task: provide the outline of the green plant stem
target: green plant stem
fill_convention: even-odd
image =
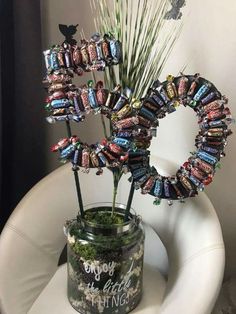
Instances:
[[[84,210],[82,197],[80,185],[78,172],[77,170],[73,170],[74,176],[76,187],[77,196],[80,210],[80,213],[81,217],[84,217]],[[66,125],[68,137],[70,138],[72,135],[70,123],[69,121],[66,121]]]
[[[114,179],[113,195],[112,207],[112,211],[111,215],[114,216],[115,208],[116,200],[118,189],[118,181],[116,184]]]
[[[127,221],[129,217],[131,206],[134,194],[135,189],[134,186],[134,182],[133,180],[131,186],[128,199],[126,208],[125,213],[125,221]]]
[[[123,173],[122,169],[118,168],[114,168],[113,170],[112,168],[113,176],[113,194],[112,207],[112,211],[111,215],[113,216],[115,211],[115,206],[116,200],[118,189],[118,185]]]

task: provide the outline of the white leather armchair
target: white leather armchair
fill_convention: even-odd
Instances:
[[[175,203],[170,208],[164,200],[160,206],[153,206],[153,197],[147,195],[143,196],[138,190],[134,198],[133,207],[142,217],[147,229],[145,261],[146,265],[144,285],[144,296],[141,303],[134,313],[151,314],[210,314],[213,307],[221,285],[224,268],[224,247],[220,225],[213,207],[209,200],[203,192],[196,198],[186,200],[185,204]],[[16,208],[5,227],[0,238],[0,287],[1,313],[6,314],[62,314],[76,313],[67,301],[66,292],[66,267],[61,265],[58,269],[58,260],[66,241],[62,228],[65,220],[75,217],[78,208],[73,177],[70,170],[70,165],[65,165],[48,175],[29,191]],[[101,176],[97,177],[94,170],[88,175],[80,172],[80,178],[84,203],[110,201],[112,193],[111,174],[108,170]],[[125,175],[120,184],[118,202],[125,203],[128,197],[129,183]]]

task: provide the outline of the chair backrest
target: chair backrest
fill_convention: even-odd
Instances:
[[[0,294],[3,312],[14,314],[26,313],[43,288],[48,282],[56,270],[59,257],[66,242],[62,227],[65,221],[76,216],[78,209],[75,187],[69,164],[65,165],[53,172],[38,183],[21,201],[10,218],[1,235],[0,246],[1,257],[0,262]],[[138,213],[142,215],[144,221],[151,225],[159,235],[166,247],[172,263],[172,270],[181,268],[184,263],[198,252],[216,243],[223,243],[219,223],[211,203],[203,193],[197,198],[187,200],[185,204],[176,203],[170,208],[165,201],[159,206],[154,206],[152,197],[147,195],[143,196],[139,191],[136,191],[133,206]],[[96,202],[111,201],[112,197],[112,174],[105,170],[103,175],[97,177],[93,169],[90,174],[80,173],[80,179],[84,204]],[[121,181],[117,202],[126,203],[130,185],[126,176]]]

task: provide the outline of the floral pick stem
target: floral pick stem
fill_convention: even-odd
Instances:
[[[80,212],[81,217],[84,217],[84,209],[83,204],[81,191],[78,172],[75,168],[75,170],[73,170],[74,176],[76,187],[77,196],[79,204]],[[70,123],[69,121],[66,121],[66,125],[68,137],[70,138],[72,135]]]
[[[125,221],[127,221],[129,217],[131,206],[134,194],[134,189],[135,191],[134,185],[134,181],[132,181],[132,182],[129,195],[126,208],[125,213]]]
[[[120,174],[120,170],[115,168],[114,167],[113,174],[113,194],[112,211],[112,217],[114,214],[115,210],[115,206],[117,194],[118,186],[121,175]]]

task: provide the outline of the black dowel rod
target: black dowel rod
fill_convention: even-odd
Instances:
[[[77,195],[80,209],[80,214],[83,219],[84,215],[84,211],[82,198],[80,186],[78,171],[76,170],[72,171],[74,172],[74,175],[76,186]]]
[[[79,177],[77,169],[73,169],[75,182],[76,186],[77,197],[78,199],[79,204],[80,212],[81,217],[84,217],[84,209],[83,204],[81,191],[80,186]],[[68,137],[71,137],[72,135],[70,123],[69,121],[66,121],[66,125]]]
[[[66,121],[67,132],[69,139],[72,135],[70,123],[69,121]]]
[[[131,186],[128,199],[126,208],[125,213],[125,221],[127,221],[128,220],[130,211],[133,198],[135,188],[134,187],[134,182],[133,180]]]

